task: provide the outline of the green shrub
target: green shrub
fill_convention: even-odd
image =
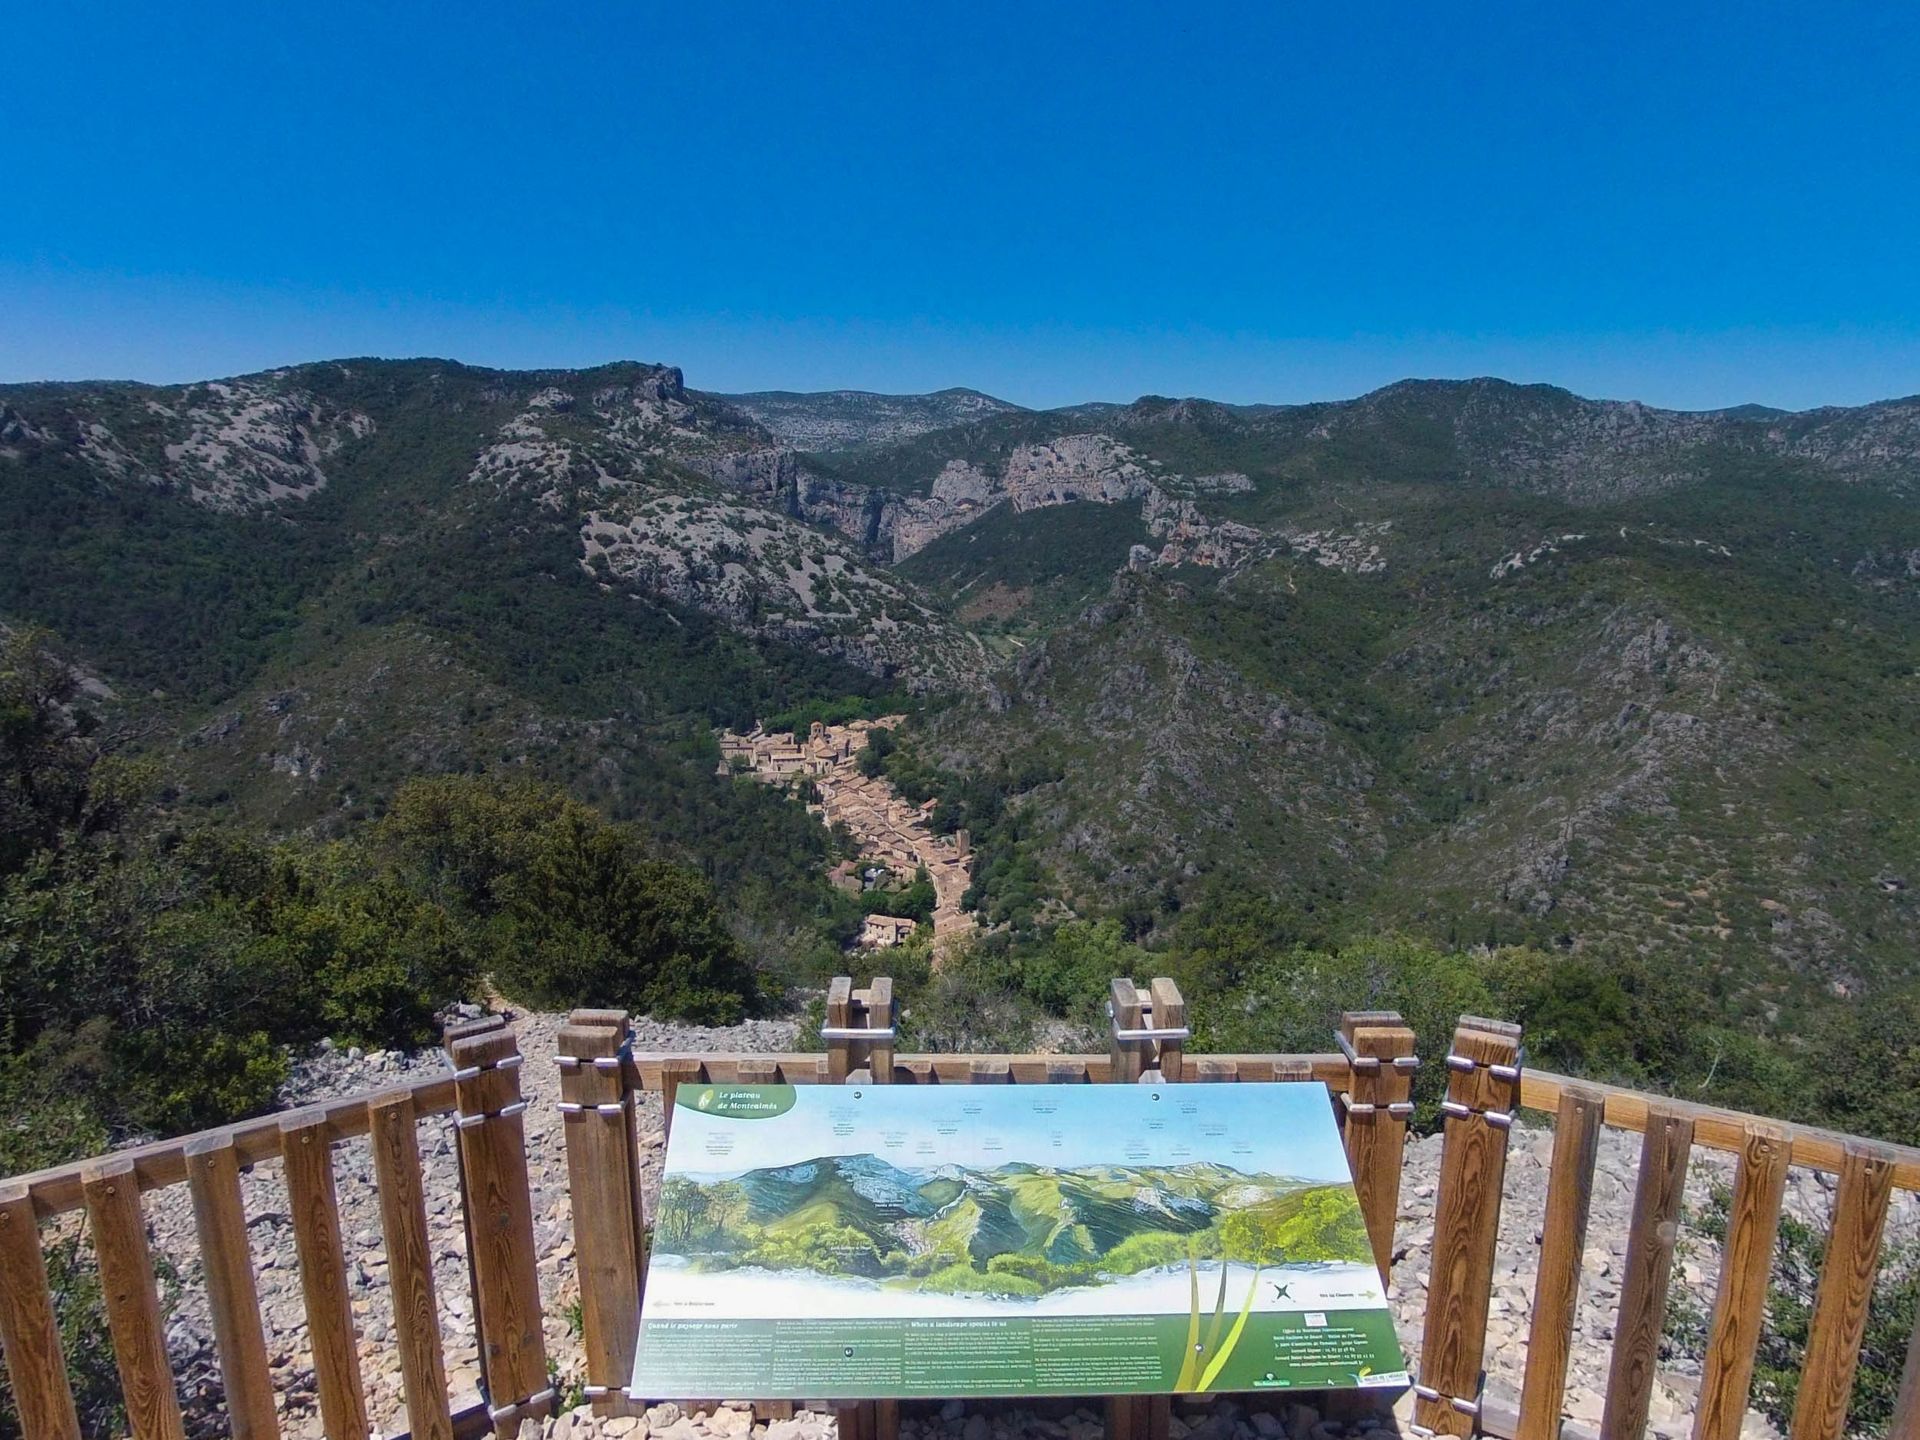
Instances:
[[[1781,1219],[1754,1371],[1753,1404],[1785,1431],[1791,1427],[1827,1245],[1824,1233],[1789,1214]],[[1906,1353],[1920,1310],[1920,1249],[1909,1243],[1886,1246],[1871,1300],[1847,1416],[1848,1435],[1884,1435],[1893,1413]],[[1708,1337],[1708,1316],[1697,1302],[1672,1306],[1665,1336],[1669,1348],[1698,1360]],[[1703,1235],[1724,1240],[1731,1207],[1731,1191],[1716,1185],[1701,1209],[1688,1217]]]

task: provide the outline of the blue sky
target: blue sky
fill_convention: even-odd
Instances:
[[[1499,374],[1674,405],[1847,403],[1920,390],[1920,13],[1904,5],[1490,5],[776,4],[102,4],[13,6],[0,104],[0,379],[100,376],[179,380],[343,354],[436,354],[513,367],[636,358],[680,363],[697,387],[919,389],[967,383],[1031,405],[1171,392],[1245,401],[1345,396],[1406,375]]]
[[[682,1104],[675,1112],[667,1157],[670,1170],[697,1175],[736,1174],[748,1169],[789,1165],[835,1155],[874,1154],[909,1171],[949,1162],[987,1170],[1015,1160],[1062,1168],[1125,1164],[1220,1163],[1242,1171],[1320,1180],[1349,1178],[1344,1153],[1323,1086],[1276,1083],[1215,1086],[1123,1087],[1062,1086],[981,1088],[960,1086],[862,1087],[858,1092],[823,1086],[794,1086],[794,1109],[773,1119],[718,1118]]]

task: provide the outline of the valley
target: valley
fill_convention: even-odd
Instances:
[[[743,735],[723,731],[719,741],[723,774],[742,770],[761,782],[807,795],[806,808],[831,830],[844,828],[858,855],[835,865],[829,874],[837,886],[856,895],[885,876],[897,885],[909,885],[924,870],[935,892],[930,924],[936,946],[974,934],[978,922],[961,905],[972,880],[967,831],[937,836],[927,823],[934,802],[909,805],[885,779],[862,774],[859,756],[874,730],[894,731],[907,717],[892,715],[837,726],[815,721],[804,741],[791,732],[766,733],[757,726]],[[900,942],[890,931],[875,943],[886,947]]]
[[[1803,412],[1676,412],[1495,380],[1403,382],[1345,402],[1242,406],[1160,397],[1036,412],[964,390],[916,396],[703,393],[667,364],[508,372],[437,362],[346,359],[191,385],[0,386],[0,624],[30,628],[112,692],[107,723],[165,779],[167,821],[328,845],[376,824],[402,782],[424,772],[555,783],[704,878],[771,994],[806,993],[868,932],[866,875],[904,902],[924,866],[940,969],[908,1007],[927,1044],[1074,1022],[1094,971],[1170,969],[1220,1000],[1203,1025],[1220,1042],[1265,1043],[1303,1025],[1312,974],[1375,954],[1434,956],[1521,1008],[1595,984],[1629,1015],[1682,1008],[1698,1018],[1683,1037],[1626,1024],[1608,1062],[1649,1083],[1711,1083],[1732,1099],[1802,1092],[1771,1065],[1714,1062],[1764,1036],[1795,1065],[1866,999],[1918,995],[1920,842],[1920,399]],[[1412,971],[1407,957],[1378,970],[1377,993]]]

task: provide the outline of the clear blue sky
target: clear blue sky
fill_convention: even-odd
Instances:
[[[11,6],[0,119],[0,379],[118,376],[175,381],[329,356],[436,354],[509,367],[638,358],[679,363],[705,389],[980,386],[1030,405],[1163,393],[1280,401],[1351,394],[1405,375],[1496,374],[1682,406],[1848,402],[1920,391],[1920,12],[1905,4],[1249,4],[689,4],[102,4]]]

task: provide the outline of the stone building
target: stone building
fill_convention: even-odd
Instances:
[[[859,944],[868,948],[890,948],[903,942],[910,937],[918,927],[918,922],[910,918],[881,915],[868,915],[864,922]]]

